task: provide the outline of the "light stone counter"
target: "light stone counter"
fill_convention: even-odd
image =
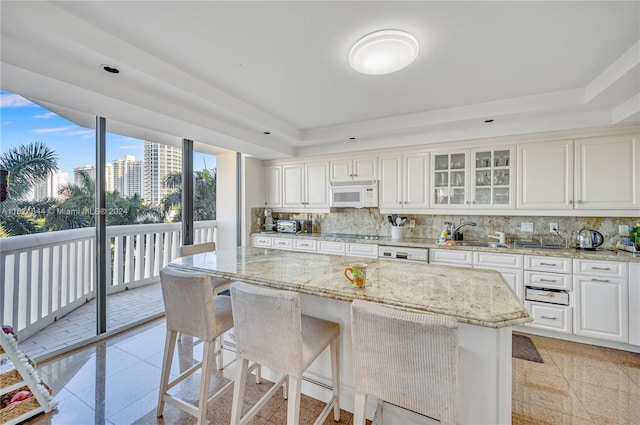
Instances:
[[[305,233],[295,234],[269,232],[253,233],[253,235],[263,236],[320,240],[336,241],[348,243],[358,243],[410,247],[448,249],[458,250],[521,254],[543,256],[555,256],[579,259],[602,260],[633,262],[640,263],[640,253],[634,253],[623,251],[600,250],[592,251],[578,250],[573,248],[561,249],[523,248],[519,248],[515,247],[511,244],[507,244],[509,248],[498,248],[467,246],[461,246],[439,245],[436,239],[420,238],[405,238],[397,241],[387,237],[380,237],[377,239],[368,239],[337,237],[331,234],[309,234]],[[497,241],[491,240],[492,244]]]
[[[453,316],[460,322],[495,328],[525,323],[532,320],[525,308],[498,272],[489,270],[471,269],[465,270],[444,266],[379,259],[369,259],[246,247],[229,250],[224,250],[175,259],[171,264],[172,267],[201,271],[227,278],[349,302],[355,299],[362,299],[410,309]],[[366,289],[353,288],[343,274],[345,267],[353,261],[363,261],[368,264]]]
[[[531,320],[526,310],[498,272],[487,270],[468,269],[381,259],[368,259],[259,248],[240,247],[175,259],[169,266],[190,271],[200,271],[230,279],[301,292],[302,313],[340,323],[340,404],[343,409],[353,412],[353,357],[350,320],[350,302],[357,298],[423,311],[450,315],[458,319],[459,369],[459,425],[490,425],[511,423],[511,325],[524,323]],[[324,401],[330,397],[331,376],[328,356],[326,352],[305,372],[302,393]],[[366,261],[369,265],[366,289],[353,289],[343,275],[344,267],[353,261]],[[416,423],[422,421],[412,416],[410,412],[388,405],[385,409],[385,423]],[[280,374],[263,367],[263,377],[275,381]],[[369,419],[375,408],[375,400],[370,397],[368,405]]]

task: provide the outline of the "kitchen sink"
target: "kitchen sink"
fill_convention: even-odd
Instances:
[[[515,241],[512,245],[516,248],[520,248],[541,249],[561,249],[565,247],[555,244],[542,242],[526,241]]]
[[[509,245],[495,242],[472,241],[456,241],[456,245],[459,246],[484,247],[493,248],[509,248]]]

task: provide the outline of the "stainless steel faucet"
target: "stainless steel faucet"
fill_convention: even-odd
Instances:
[[[454,223],[455,228],[454,226],[452,233],[452,240],[462,240],[462,237],[460,233],[459,234],[459,229],[463,227],[468,225],[471,226],[477,226],[477,223],[473,222],[461,222],[459,225],[455,226],[455,221]]]

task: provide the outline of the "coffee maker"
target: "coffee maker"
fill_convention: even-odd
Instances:
[[[264,212],[265,218],[265,222],[264,226],[265,228],[265,232],[274,232],[275,223],[272,217],[272,210],[268,208],[265,208]]]

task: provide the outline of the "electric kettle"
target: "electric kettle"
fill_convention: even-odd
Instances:
[[[577,232],[576,243],[576,249],[589,250],[594,250],[598,247],[603,244],[604,240],[603,236],[600,232],[583,227],[580,231]]]

